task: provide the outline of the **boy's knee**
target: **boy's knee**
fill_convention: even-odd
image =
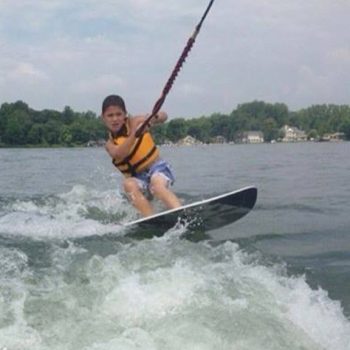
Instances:
[[[150,186],[150,192],[154,195],[160,194],[161,193],[165,190],[167,189],[167,182],[165,178],[159,175],[158,175],[151,177]]]

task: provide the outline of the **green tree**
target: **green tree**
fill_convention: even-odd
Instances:
[[[154,139],[157,144],[161,144],[165,142],[167,137],[166,128],[166,124],[162,124],[152,127],[152,135]]]
[[[319,139],[319,135],[316,129],[312,129],[308,132],[307,137],[310,140],[315,140]]]
[[[20,110],[15,110],[9,115],[7,117],[6,125],[4,134],[3,139],[4,142],[11,145],[25,145],[27,142],[27,133],[31,126],[31,121],[27,111],[19,109]]]
[[[277,126],[277,122],[272,118],[270,117],[264,120],[262,129],[264,136],[265,141],[270,142],[270,141],[278,139],[279,132],[279,128]]]
[[[199,117],[201,118],[191,119],[187,121],[187,134],[193,137],[202,142],[207,143],[210,141],[211,123],[209,119],[205,117]]]
[[[60,138],[60,130],[62,126],[62,123],[54,119],[50,119],[44,126],[44,140],[50,145],[55,145],[59,144]]]
[[[182,118],[177,118],[179,119],[174,119],[170,121],[166,130],[167,138],[172,141],[175,142],[183,138],[187,135],[187,128],[185,120]]]
[[[68,106],[65,106],[63,111],[62,114],[62,121],[66,124],[70,124],[74,121],[75,117],[74,111]]]
[[[28,133],[28,143],[33,145],[37,145],[41,144],[45,142],[44,133],[45,135],[45,128],[44,124],[33,124],[30,129]]]
[[[68,146],[71,146],[72,144],[73,137],[71,133],[70,127],[66,125],[65,125],[61,128],[59,138],[61,144]]]
[[[342,133],[343,131],[347,140],[350,140],[350,117],[346,117],[342,122],[342,123],[339,128]]]
[[[7,123],[7,114],[6,109],[7,111],[7,106],[5,106],[9,104],[3,104],[0,109],[0,142],[2,142],[2,139],[4,135],[6,129]]]
[[[229,137],[230,132],[229,123],[229,116],[217,113],[211,115],[210,120],[211,125],[210,132],[210,137],[220,136],[224,136],[227,140]]]
[[[90,134],[86,124],[84,123],[80,120],[75,120],[70,126],[70,132],[72,136],[72,142],[78,144],[83,144],[87,143],[90,139]]]

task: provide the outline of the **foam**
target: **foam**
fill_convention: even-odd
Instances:
[[[121,222],[134,218],[135,212],[127,202],[116,193],[110,191],[100,192],[88,189],[80,185],[76,185],[71,191],[55,196],[37,199],[19,200],[11,201],[4,206],[2,214],[0,218],[0,232],[9,235],[17,235],[35,238],[71,238],[95,235],[102,235],[110,232],[117,233],[122,228],[118,224],[118,219]],[[97,218],[88,218],[93,211],[97,212]],[[106,218],[115,218],[116,222],[107,222]]]
[[[278,264],[272,266],[264,264],[259,255],[243,252],[237,244],[229,242],[213,247],[209,242],[194,243],[179,238],[185,228],[176,228],[166,233],[163,237],[127,243],[108,241],[109,250],[104,254],[92,243],[87,246],[78,243],[58,244],[49,240],[45,267],[33,263],[24,252],[29,251],[33,246],[20,247],[25,241],[17,240],[18,248],[0,247],[0,347],[11,349],[60,350],[64,348],[77,350],[142,349],[233,349],[350,350],[350,322],[344,315],[339,302],[331,300],[324,289],[312,290],[303,276],[289,276],[285,266]],[[118,215],[129,206],[122,198],[111,192],[99,192],[79,186],[66,193],[48,198],[8,201],[1,209],[4,213],[0,219],[0,231],[15,236],[25,235],[39,239],[89,236],[115,229],[115,225],[104,221],[103,215]],[[89,218],[91,206],[102,212],[102,220]],[[132,214],[127,213],[124,219],[128,220]]]
[[[265,348],[281,348],[282,344],[288,344],[288,349],[349,349],[350,339],[350,324],[343,314],[338,302],[329,299],[326,292],[322,290],[313,290],[308,286],[303,277],[288,277],[283,266],[269,267],[258,264],[253,257],[239,250],[237,246],[231,243],[215,248],[201,244],[193,245],[187,242],[181,242],[182,257],[177,249],[170,245],[167,250],[162,242],[153,241],[129,247],[119,255],[110,257],[104,261],[100,274],[116,278],[114,283],[107,283],[101,308],[102,318],[111,320],[123,328],[139,327],[152,333],[153,340],[162,332],[173,334],[173,341],[179,344],[179,348],[186,348],[183,342],[196,344],[201,341],[196,335],[196,331],[215,335],[216,341],[209,342],[212,348],[226,344],[228,349],[235,348],[227,345],[237,344],[237,348],[260,349],[262,344],[271,344]],[[150,261],[142,266],[137,263],[136,256],[143,256],[145,248],[150,255]],[[184,340],[180,334],[174,335],[178,330],[182,335],[184,323],[189,325],[188,338]],[[159,245],[167,251],[158,256]],[[153,261],[158,259],[158,265]]]

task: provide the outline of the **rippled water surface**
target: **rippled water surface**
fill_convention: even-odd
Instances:
[[[0,149],[0,349],[14,350],[33,349],[82,349],[86,350],[131,349],[324,349],[350,350],[350,143],[301,143],[296,144],[252,145],[220,145],[185,147],[161,147],[161,154],[172,163],[177,179],[174,189],[185,203],[230,191],[249,185],[256,185],[259,191],[257,205],[250,214],[232,225],[206,233],[211,237],[196,242],[182,238],[185,228],[174,228],[159,238],[137,240],[129,239],[120,224],[135,219],[137,215],[121,192],[121,176],[115,171],[103,149]]]

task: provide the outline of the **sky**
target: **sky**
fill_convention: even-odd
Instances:
[[[99,115],[103,98],[110,94],[118,94],[125,98],[128,110],[132,115],[151,111],[185,45],[209,2],[204,0],[0,0],[0,103],[22,100],[35,110],[50,109],[62,110],[66,105],[80,112],[91,110]],[[240,104],[257,100],[273,103],[284,103],[293,111],[313,105],[327,103],[350,104],[350,0],[215,0],[192,49],[163,106],[170,116],[187,118],[218,113],[230,113]]]

